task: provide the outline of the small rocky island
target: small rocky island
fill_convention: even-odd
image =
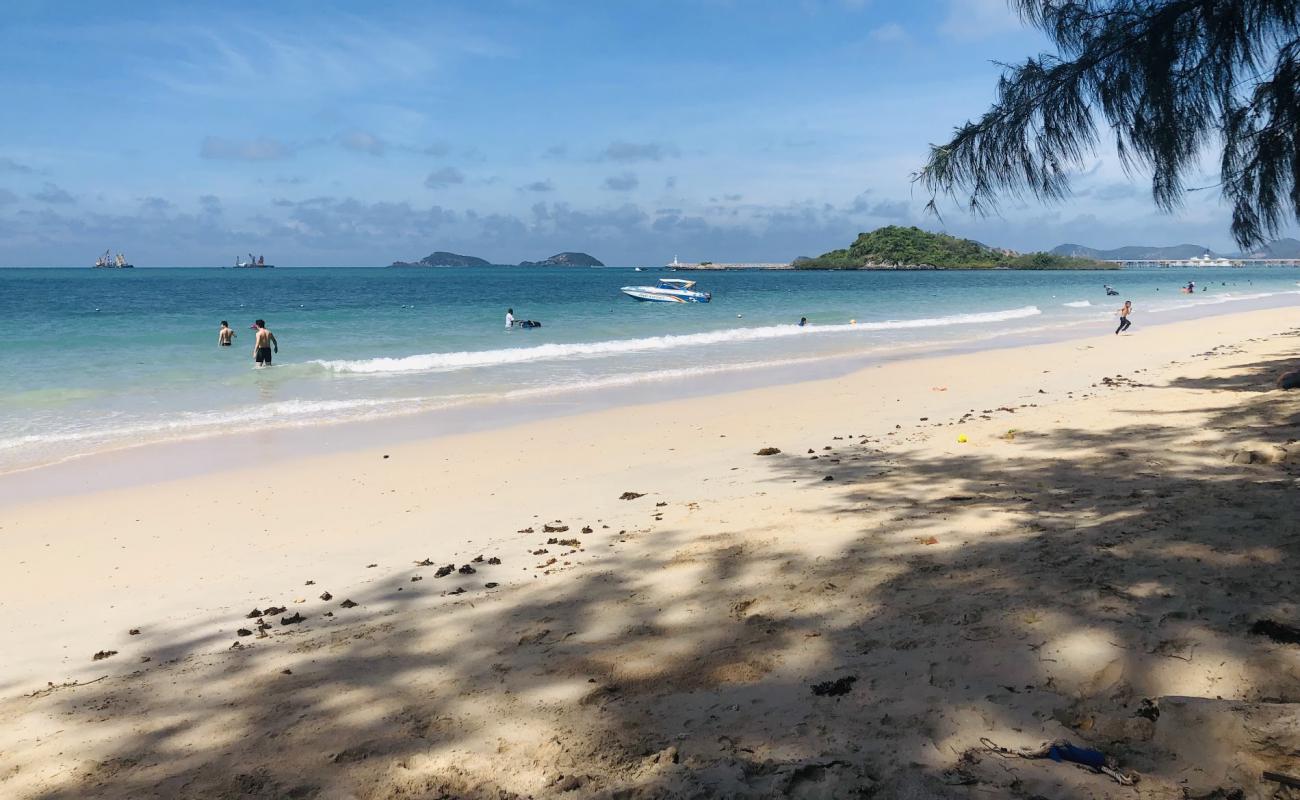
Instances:
[[[602,267],[606,265],[588,254],[579,252],[563,252],[552,256],[542,261],[533,262],[527,261],[521,262],[519,266],[529,267],[536,266],[571,266]]]
[[[490,262],[480,258],[441,251],[437,251],[415,262],[395,261],[389,266],[395,268],[426,267],[436,267],[453,266],[457,267],[480,266],[489,266]]]

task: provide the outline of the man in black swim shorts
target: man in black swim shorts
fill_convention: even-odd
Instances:
[[[278,353],[278,342],[272,332],[267,329],[264,320],[258,318],[252,327],[255,331],[254,356],[257,366],[270,366],[272,362],[272,352]]]
[[[227,321],[222,320],[218,338],[219,346],[231,346],[235,333],[229,326]]]

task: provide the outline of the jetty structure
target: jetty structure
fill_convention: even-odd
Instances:
[[[664,266],[668,270],[713,270],[717,271],[730,270],[782,270],[791,269],[792,265],[788,262],[776,263],[751,262],[722,263],[709,261],[695,262],[681,262],[675,255],[672,261]]]
[[[1183,267],[1300,267],[1300,259],[1246,259],[1200,258],[1193,256],[1189,259],[1108,259],[1109,263],[1134,268],[1168,267],[1172,268]]]
[[[1215,256],[1208,252],[1206,254],[1183,259],[1109,259],[1108,262],[1128,268],[1161,268],[1230,267],[1234,268],[1255,267],[1300,266],[1300,258],[1231,258]]]

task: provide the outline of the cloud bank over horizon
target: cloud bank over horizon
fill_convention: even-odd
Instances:
[[[445,249],[508,264],[569,249],[590,252],[609,264],[656,264],[671,259],[777,261],[845,246],[859,232],[887,224],[913,224],[1024,251],[1075,242],[1102,247],[1190,242],[1231,251],[1227,211],[1213,192],[1194,193],[1176,216],[1155,212],[1143,176],[1126,176],[1111,153],[1102,153],[1077,177],[1075,197],[1054,207],[1008,202],[997,217],[977,219],[952,206],[931,217],[909,176],[924,161],[927,145],[988,106],[998,72],[993,60],[1016,60],[1044,45],[1012,17],[1001,0],[933,0],[907,7],[829,0],[792,4],[761,0],[745,8],[678,1],[640,6],[579,2],[559,10],[512,3],[396,4],[379,13],[358,14],[350,5],[299,1],[273,5],[237,2],[214,14],[157,2],[109,12],[92,5],[19,4],[0,39],[12,124],[0,132],[0,266],[81,265],[106,248],[128,251],[137,265],[216,266],[252,249],[286,265],[380,265]],[[712,45],[717,29],[728,29],[737,45],[724,51]],[[123,40],[132,43],[131,58],[102,58]],[[582,46],[539,48],[537,42],[573,42]],[[817,41],[819,48],[790,47],[795,41]]]

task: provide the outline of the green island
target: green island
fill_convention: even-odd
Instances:
[[[1093,259],[1042,252],[1023,253],[991,247],[972,240],[922,230],[916,227],[886,226],[867,233],[861,233],[849,248],[833,250],[815,258],[798,258],[791,265],[797,269],[1007,269],[1040,270],[1119,269],[1118,265]]]

